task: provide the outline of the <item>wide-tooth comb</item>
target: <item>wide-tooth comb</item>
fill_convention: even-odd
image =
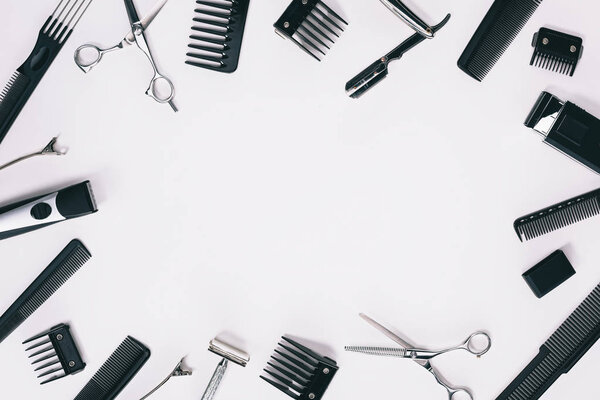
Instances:
[[[459,68],[478,81],[482,81],[519,33],[543,0],[496,0],[491,7],[471,39],[458,61]]]
[[[287,395],[297,400],[320,400],[324,394],[338,369],[336,362],[330,358],[322,356],[308,348],[287,337],[282,337],[283,341],[288,343],[279,342],[280,349],[276,349],[268,365],[263,371],[271,377],[259,376],[264,380]]]
[[[196,0],[197,7],[195,11],[194,24],[190,37],[191,41],[188,47],[186,64],[223,72],[234,72],[238,66],[247,15],[250,0]]]
[[[116,397],[137,373],[146,362],[150,356],[150,350],[144,345],[129,335],[112,354],[73,400],[110,400]]]
[[[82,371],[86,365],[81,358],[79,352],[70,332],[70,327],[64,324],[60,324],[46,331],[35,336],[23,342],[23,344],[27,344],[43,338],[43,340],[37,342],[28,347],[25,351],[33,351],[28,358],[39,357],[31,363],[36,367],[34,371],[38,373],[38,378],[50,376],[40,383],[45,384],[72,374]],[[48,345],[48,346],[41,349],[37,348]]]
[[[600,189],[581,195],[536,212],[517,219],[514,223],[514,228],[520,240],[525,241],[535,238],[600,214]]]
[[[32,283],[14,303],[9,308],[0,318],[0,342],[7,338],[10,334],[47,300],[72,276],[91,258],[91,254],[87,249],[80,241],[75,239],[68,244],[50,264]]]
[[[573,76],[578,62],[581,57],[583,48],[583,40],[579,37],[567,34],[546,28],[542,28],[534,35],[532,45],[535,49],[531,59],[530,64],[542,68],[563,74]]]
[[[319,61],[326,52],[344,30],[344,25],[349,25],[346,21],[321,0],[293,0],[283,14],[274,24],[275,30],[282,37],[290,39],[304,51]]]
[[[47,20],[39,32],[38,38],[33,50],[25,62],[17,69],[0,95],[0,143],[3,139],[24,106],[81,18],[93,0],[61,0],[52,14]]]

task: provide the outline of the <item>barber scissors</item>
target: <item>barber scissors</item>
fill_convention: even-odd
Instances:
[[[140,20],[132,0],[124,0],[125,5],[131,25],[131,31],[125,36],[123,40],[116,45],[108,48],[102,48],[90,43],[81,46],[75,50],[74,58],[75,62],[83,72],[87,73],[102,60],[102,57],[107,53],[124,48],[135,43],[140,50],[146,55],[154,71],[154,75],[145,93],[159,103],[168,103],[176,113],[178,111],[173,102],[175,91],[174,86],[170,79],[160,73],[157,68],[144,34],[145,30],[155,18],[162,9],[168,0],[159,0],[154,7],[144,18]]]
[[[364,314],[359,314],[363,319],[393,341],[403,347],[401,348],[377,347],[346,346],[344,350],[372,355],[405,358],[411,359],[431,373],[439,384],[446,389],[450,400],[473,400],[473,395],[468,389],[461,387],[454,387],[447,383],[436,369],[431,365],[430,360],[435,357],[448,352],[459,350],[463,350],[480,357],[491,349],[491,338],[487,333],[480,331],[474,333],[467,338],[464,342],[457,346],[438,351],[433,351],[416,348],[400,337]]]

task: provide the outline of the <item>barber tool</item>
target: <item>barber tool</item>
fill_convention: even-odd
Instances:
[[[131,26],[131,30],[124,38],[121,42],[112,47],[106,48],[101,48],[92,44],[85,44],[76,49],[74,56],[75,63],[85,72],[88,72],[100,62],[104,54],[126,47],[135,43],[141,52],[145,54],[149,61],[154,73],[148,88],[144,93],[159,103],[168,103],[175,112],[178,111],[173,101],[175,90],[174,86],[170,79],[163,75],[159,72],[145,37],[145,30],[159,13],[168,0],[159,0],[151,11],[141,21],[132,0],[124,0]]]
[[[186,376],[192,375],[192,371],[184,369],[182,366],[184,359],[183,357],[176,366],[164,380],[148,393],[139,400],[144,400],[148,398],[165,384],[169,381],[171,377]]]
[[[198,6],[195,10],[194,25],[190,37],[191,41],[188,45],[189,50],[186,55],[188,58],[185,62],[190,65],[217,71],[230,73],[237,70],[249,4],[249,0],[195,0]]]
[[[600,283],[592,292],[541,347],[538,354],[503,392],[495,400],[538,400],[550,386],[563,374],[568,373],[571,369],[599,339],[600,335]]]
[[[0,94],[0,142],[3,140],[17,117],[41,80],[71,34],[77,24],[93,0],[60,0],[59,4],[40,30],[37,41],[31,54],[12,76],[8,84]]]
[[[543,0],[495,0],[458,60],[458,67],[474,79],[482,81],[507,49],[539,6]]]
[[[0,318],[0,343],[5,339],[46,301],[92,257],[88,250],[80,241],[75,239],[69,243],[16,300]]]
[[[345,89],[347,94],[352,98],[358,98],[382,80],[388,75],[388,66],[390,62],[399,59],[408,51],[426,39],[430,39],[434,37],[435,33],[443,27],[449,20],[451,16],[449,13],[438,25],[430,27],[419,18],[402,3],[397,0],[380,0],[384,4],[417,32],[403,42],[389,53],[383,56],[346,83]]]
[[[33,342],[25,351],[35,351],[29,355],[29,358],[41,356],[33,361],[32,365],[36,366],[35,370],[39,373],[38,378],[44,377],[53,374],[52,376],[41,382],[42,385],[79,372],[83,370],[86,366],[81,357],[71,334],[69,325],[63,324],[59,324],[46,331],[39,334],[23,342],[24,345]],[[41,349],[38,347],[49,345]],[[40,365],[35,365],[44,362]]]
[[[50,193],[17,202],[0,208],[0,240],[5,239],[32,231],[63,221],[95,213],[97,209],[91,186],[89,180],[84,182]]]
[[[343,25],[349,25],[346,21],[321,0],[293,0],[280,18],[274,24],[275,32],[284,39],[289,39],[308,54],[317,60],[321,62],[321,57],[326,55],[325,51],[330,49],[330,44],[335,43],[335,38],[339,37],[340,33],[344,31]]]
[[[127,337],[112,354],[77,395],[74,400],[111,400],[117,397],[124,388],[139,371],[149,358],[151,353],[147,347],[131,336]]]
[[[394,333],[381,325],[364,314],[359,314],[363,319],[393,341],[399,344],[402,348],[346,346],[346,351],[358,352],[370,355],[394,357],[411,359],[419,365],[432,373],[438,383],[447,390],[448,394],[450,400],[457,400],[460,398],[466,398],[473,399],[473,396],[468,389],[459,387],[453,387],[446,382],[431,364],[430,360],[438,355],[457,350],[464,350],[478,357],[480,357],[489,351],[491,347],[491,339],[487,333],[480,331],[472,334],[464,342],[457,346],[438,351],[431,351],[416,348]]]
[[[514,223],[514,228],[519,238],[522,242],[527,241],[589,218],[600,214],[600,189],[581,195],[527,215],[517,219]]]
[[[567,75],[573,76],[578,62],[582,55],[583,49],[583,40],[579,37],[546,28],[541,28],[538,32],[534,34],[532,45],[535,49],[530,62],[531,65]]]
[[[250,360],[250,356],[245,352],[223,342],[215,338],[209,342],[209,351],[222,357],[222,359],[217,366],[205,391],[202,397],[202,400],[209,400],[213,399],[228,367],[228,360],[244,367],[247,365]]]
[[[261,375],[261,378],[273,386],[294,399],[301,400],[320,400],[324,394],[339,368],[334,360],[323,356],[291,339],[284,336],[279,344],[280,348],[275,350],[276,355],[272,356],[264,372],[276,380]]]
[[[0,170],[2,170],[20,162],[36,156],[55,155],[61,156],[67,153],[67,149],[57,149],[56,147],[57,137],[54,137],[42,150],[20,157],[10,162],[0,166]]]
[[[564,102],[548,92],[542,92],[526,120],[525,125],[541,134],[544,138],[544,142],[596,172],[600,174],[600,120],[594,116],[570,102]]]
[[[541,298],[559,286],[576,273],[574,269],[562,250],[557,250],[522,275],[527,284],[538,298]]]

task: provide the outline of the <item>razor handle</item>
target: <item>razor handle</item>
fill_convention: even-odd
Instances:
[[[50,16],[39,33],[37,41],[31,53],[23,64],[17,69],[9,83],[4,90],[4,96],[0,96],[0,143],[1,143],[43,77],[56,57],[71,33],[70,30],[61,42],[53,39],[48,34],[54,29],[60,30],[64,29],[61,24],[56,25],[50,24],[51,18]],[[44,32],[47,28],[48,32]]]

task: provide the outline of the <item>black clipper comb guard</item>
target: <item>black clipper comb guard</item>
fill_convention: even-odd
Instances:
[[[343,25],[348,25],[348,23],[321,0],[293,0],[283,14],[274,24],[275,32],[285,39],[289,39],[308,54],[317,60],[321,62],[321,57],[326,55],[325,51],[330,49],[330,44],[333,44],[340,33],[344,31]]]
[[[544,137],[544,142],[581,164],[600,174],[600,120],[571,102],[564,102],[547,92],[542,92],[527,118],[524,125],[533,129]]]
[[[17,202],[0,208],[0,240],[12,237],[45,227],[62,221],[95,213],[97,209],[90,181],[86,181],[81,183],[50,193]]]
[[[527,241],[576,223],[600,214],[600,189],[581,195],[522,217],[518,219],[514,222],[514,228],[518,236],[521,241]]]
[[[495,0],[491,7],[471,39],[458,61],[458,67],[470,76],[477,80],[482,81],[519,33],[543,0]]]
[[[133,378],[150,357],[150,350],[141,343],[129,335],[112,354],[75,398],[74,400],[113,400]]]
[[[541,347],[538,354],[531,362],[515,379],[496,400],[538,400],[550,386],[563,374],[568,373],[571,369],[600,338],[600,284],[592,292]]]
[[[82,371],[86,366],[81,357],[71,334],[69,325],[60,324],[46,331],[35,336],[23,342],[25,344],[38,341],[27,348],[26,351],[34,351],[28,356],[31,358],[40,356],[31,363],[36,366],[35,371],[39,373],[38,378],[45,377],[52,374],[55,374],[40,383],[45,384],[75,373]],[[41,349],[37,348],[47,345],[49,345]],[[44,338],[40,342],[38,340]]]
[[[0,95],[0,141],[1,143],[15,120],[71,34],[73,30],[93,0],[60,0],[59,4],[40,30],[37,41],[31,53],[24,63],[17,69]]]
[[[281,348],[276,350],[264,371],[269,377],[261,376],[262,379],[289,396],[297,400],[320,400],[323,396],[338,369],[336,362],[330,358],[322,356],[308,348],[287,337],[282,337],[283,342],[278,343]]]
[[[542,68],[563,74],[573,76],[578,62],[582,55],[583,49],[583,40],[579,37],[574,36],[546,28],[541,28],[540,31],[534,34],[532,45],[535,49],[531,59],[530,64]]]
[[[249,5],[249,0],[196,0],[197,7],[195,11],[194,24],[190,37],[191,41],[188,48],[186,64],[217,71],[230,73],[235,71],[238,66],[244,32]]]
[[[92,257],[88,249],[77,239],[71,241],[19,297],[0,318],[0,343],[5,339],[22,323],[31,315],[47,300],[72,276]]]

